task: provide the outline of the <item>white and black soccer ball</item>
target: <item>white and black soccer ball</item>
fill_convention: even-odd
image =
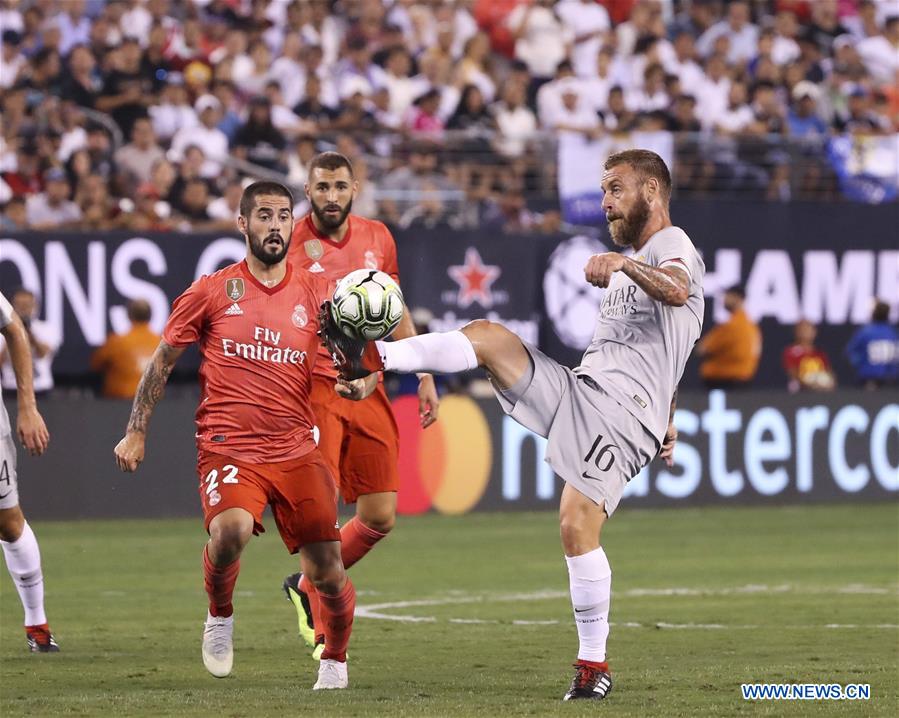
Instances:
[[[332,296],[331,310],[332,318],[339,329],[346,335],[355,339],[374,340],[382,339],[390,335],[402,319],[404,308],[404,301],[401,289],[395,280],[385,272],[368,269],[359,269],[350,273],[339,281]]]

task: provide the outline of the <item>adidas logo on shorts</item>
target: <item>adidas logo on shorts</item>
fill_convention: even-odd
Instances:
[[[243,312],[239,305],[235,302],[226,310],[225,315],[230,316],[242,315]]]

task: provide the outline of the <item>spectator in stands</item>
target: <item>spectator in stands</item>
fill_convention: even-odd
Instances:
[[[232,228],[239,213],[239,202],[243,191],[243,187],[240,181],[234,180],[227,184],[222,196],[214,199],[209,203],[207,211],[209,216],[214,222],[221,223],[228,222]]]
[[[61,91],[61,97],[81,107],[94,108],[103,87],[103,82],[100,74],[97,69],[97,63],[89,47],[85,44],[80,44],[73,47],[67,59],[66,68],[63,75]]]
[[[127,310],[128,318],[131,323],[130,329],[125,334],[111,334],[103,345],[94,352],[90,361],[90,370],[103,374],[102,397],[117,399],[133,399],[145,368],[162,338],[150,328],[151,308],[149,303],[141,298],[128,301]]]
[[[533,100],[539,87],[552,79],[559,63],[568,58],[575,36],[560,18],[554,8],[554,0],[534,0],[515,7],[505,20],[515,42],[515,58],[527,64],[532,80],[529,90],[529,98]]]
[[[697,344],[697,355],[703,359],[699,370],[701,379],[707,388],[735,389],[749,386],[757,373],[762,347],[762,337],[758,326],[747,314],[744,307],[745,297],[743,290],[738,287],[732,287],[724,292],[724,306],[730,315],[727,321],[712,328]]]
[[[74,46],[88,42],[91,22],[85,13],[85,0],[67,0],[62,9],[55,19],[61,35],[59,48],[60,54],[64,57],[68,55]]]
[[[38,194],[41,190],[40,162],[37,155],[37,144],[31,139],[21,137],[15,152],[15,169],[4,172],[2,176],[4,180],[16,196],[24,196]]]
[[[322,100],[322,80],[315,74],[311,74],[306,77],[304,99],[293,108],[294,113],[303,119],[316,124],[322,131],[327,130],[331,123],[337,116],[337,111]]]
[[[36,296],[31,290],[22,287],[15,290],[9,301],[22,322],[28,335],[32,357],[35,395],[39,397],[48,393],[54,388],[54,379],[52,371],[52,363],[61,343],[61,338],[52,325],[38,318],[38,306]],[[16,379],[4,339],[0,336],[0,382],[4,391],[15,392],[17,388]]]
[[[899,333],[889,321],[890,305],[877,299],[874,306],[870,322],[857,330],[850,340],[846,348],[846,353],[856,373],[859,383],[867,389],[872,390],[896,383],[899,378]]]
[[[238,100],[235,87],[231,81],[217,79],[212,86],[212,95],[219,100],[222,110],[221,118],[217,126],[226,136],[228,143],[232,142],[238,130],[242,126],[243,121],[240,115],[240,104]]]
[[[595,76],[598,56],[605,36],[612,28],[607,9],[593,0],[563,0],[555,6],[555,13],[562,21],[572,42],[570,55],[575,74],[580,77],[590,78]]]
[[[442,194],[456,189],[438,169],[438,147],[429,142],[416,142],[411,146],[408,156],[408,163],[404,164],[386,175],[380,184],[381,190],[390,196],[382,200],[380,214],[386,222],[396,223],[402,215],[418,203],[417,194],[424,185],[430,185]]]
[[[101,94],[96,101],[96,108],[111,115],[125,137],[130,137],[133,123],[136,119],[147,115],[147,107],[155,104],[156,98],[153,92],[153,76],[145,72],[141,60],[143,55],[137,38],[125,37],[120,46],[111,53],[112,70],[106,77]]]
[[[98,175],[89,175],[76,187],[75,201],[81,210],[80,226],[85,229],[102,230],[109,230],[118,227],[120,211],[117,203],[110,196],[107,183],[104,178]]]
[[[496,122],[492,113],[488,110],[483,94],[476,85],[471,84],[464,87],[457,107],[446,123],[446,128],[462,134],[467,138],[462,148],[463,151],[489,151],[489,144],[486,139],[496,128]]]
[[[149,116],[152,122],[152,128],[157,138],[166,143],[170,141],[179,130],[186,127],[192,127],[198,124],[197,114],[190,104],[187,89],[184,83],[183,74],[176,72],[167,74],[166,83],[161,92],[159,104],[154,105],[149,108]]]
[[[856,49],[874,81],[880,84],[888,84],[894,81],[899,67],[899,14],[893,14],[885,20],[882,33],[862,39],[857,45]],[[899,13],[899,3],[892,10]]]
[[[220,101],[213,95],[206,94],[201,96],[195,101],[194,108],[200,118],[200,124],[192,127],[185,127],[178,131],[172,140],[171,153],[173,159],[178,162],[183,158],[186,148],[192,145],[199,147],[206,159],[201,171],[203,177],[212,178],[219,176],[222,170],[222,160],[228,156],[228,138],[217,126],[221,116],[222,106]]]
[[[732,64],[745,64],[756,55],[759,30],[751,21],[750,7],[748,0],[732,0],[727,7],[727,18],[713,25],[697,39],[697,49],[701,56],[708,57],[713,51],[717,40],[722,37],[728,40],[728,47],[727,60]]]
[[[0,48],[0,64],[4,69],[0,76],[0,89],[7,90],[15,84],[19,75],[27,65],[27,59],[21,51],[22,37],[20,33],[13,29],[4,29],[2,33],[2,48]]]
[[[27,228],[26,202],[24,196],[14,196],[4,205],[2,215],[0,215],[0,228],[4,231],[14,231],[23,230]]]
[[[817,114],[817,104],[821,96],[821,92],[818,86],[808,81],[801,81],[792,90],[793,103],[788,115],[788,124],[789,134],[794,137],[809,138],[824,137],[827,133],[827,125]]]
[[[152,123],[148,118],[139,118],[134,124],[132,129],[131,142],[121,147],[115,154],[115,161],[117,168],[124,183],[122,186],[132,190],[141,184],[150,181],[153,166],[164,157],[164,152],[157,142]]]
[[[507,82],[503,89],[501,102],[494,104],[492,108],[498,131],[498,135],[495,142],[495,148],[502,155],[508,158],[518,158],[524,156],[527,145],[536,137],[537,127],[537,120],[532,110],[525,105],[526,95],[526,88],[521,82]]]
[[[829,391],[835,388],[836,380],[827,354],[815,345],[817,329],[809,320],[801,320],[795,325],[795,341],[783,351],[782,363],[788,379],[788,390],[792,393],[800,391]]]
[[[843,112],[837,112],[833,121],[833,129],[839,133],[860,134],[881,134],[889,129],[889,123],[887,119],[876,114],[871,108],[871,95],[862,85],[857,85],[848,93],[847,109]]]
[[[212,219],[208,210],[210,199],[209,186],[205,180],[199,177],[194,177],[185,181],[176,205],[179,214],[187,223],[189,229],[196,230],[210,229],[209,224]]]
[[[411,134],[421,139],[440,140],[443,136],[445,124],[439,115],[441,96],[437,89],[429,89],[414,101],[405,120],[406,127]]]
[[[268,97],[260,96],[252,99],[249,105],[247,121],[238,131],[234,139],[232,150],[233,154],[254,164],[276,171],[283,171],[285,167],[283,152],[287,143],[283,134],[273,125],[271,107]]]
[[[811,21],[806,30],[805,36],[816,44],[822,53],[829,55],[831,52],[833,40],[840,35],[846,34],[850,31],[839,21],[838,0],[817,0],[812,4],[811,13]]]
[[[477,85],[488,103],[494,100],[496,92],[496,86],[490,71],[490,42],[486,33],[478,32],[465,43],[462,57],[457,65],[453,84],[459,88],[469,84]]]
[[[287,160],[288,174],[287,179],[289,185],[296,187],[302,187],[306,182],[308,178],[309,166],[313,158],[318,152],[316,138],[311,135],[302,135],[297,138],[292,151],[288,153]]]
[[[65,171],[57,167],[53,167],[44,173],[45,192],[29,196],[26,202],[26,215],[29,228],[37,230],[58,229],[73,225],[83,218],[81,209],[69,199],[71,191]]]

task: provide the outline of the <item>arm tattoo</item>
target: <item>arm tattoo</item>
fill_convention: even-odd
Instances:
[[[683,269],[676,267],[657,268],[628,258],[625,263],[622,271],[633,280],[652,298],[672,306],[681,306],[686,303],[689,293],[689,277]]]
[[[164,393],[164,387],[177,359],[184,350],[172,347],[162,340],[156,350],[142,377],[136,393],[127,429],[128,432],[135,432],[146,433],[147,428],[151,414]]]

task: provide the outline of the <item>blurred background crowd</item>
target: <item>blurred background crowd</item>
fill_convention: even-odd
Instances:
[[[0,0],[2,119],[0,130],[0,201],[3,229],[125,229],[141,231],[231,229],[242,185],[248,177],[281,179],[301,189],[309,160],[318,151],[335,148],[353,158],[362,187],[354,210],[400,227],[480,227],[515,232],[555,232],[560,225],[556,144],[566,133],[592,140],[638,132],[670,136],[678,197],[732,194],[775,200],[840,198],[839,180],[828,150],[833,137],[899,138],[899,0],[119,0]]]

